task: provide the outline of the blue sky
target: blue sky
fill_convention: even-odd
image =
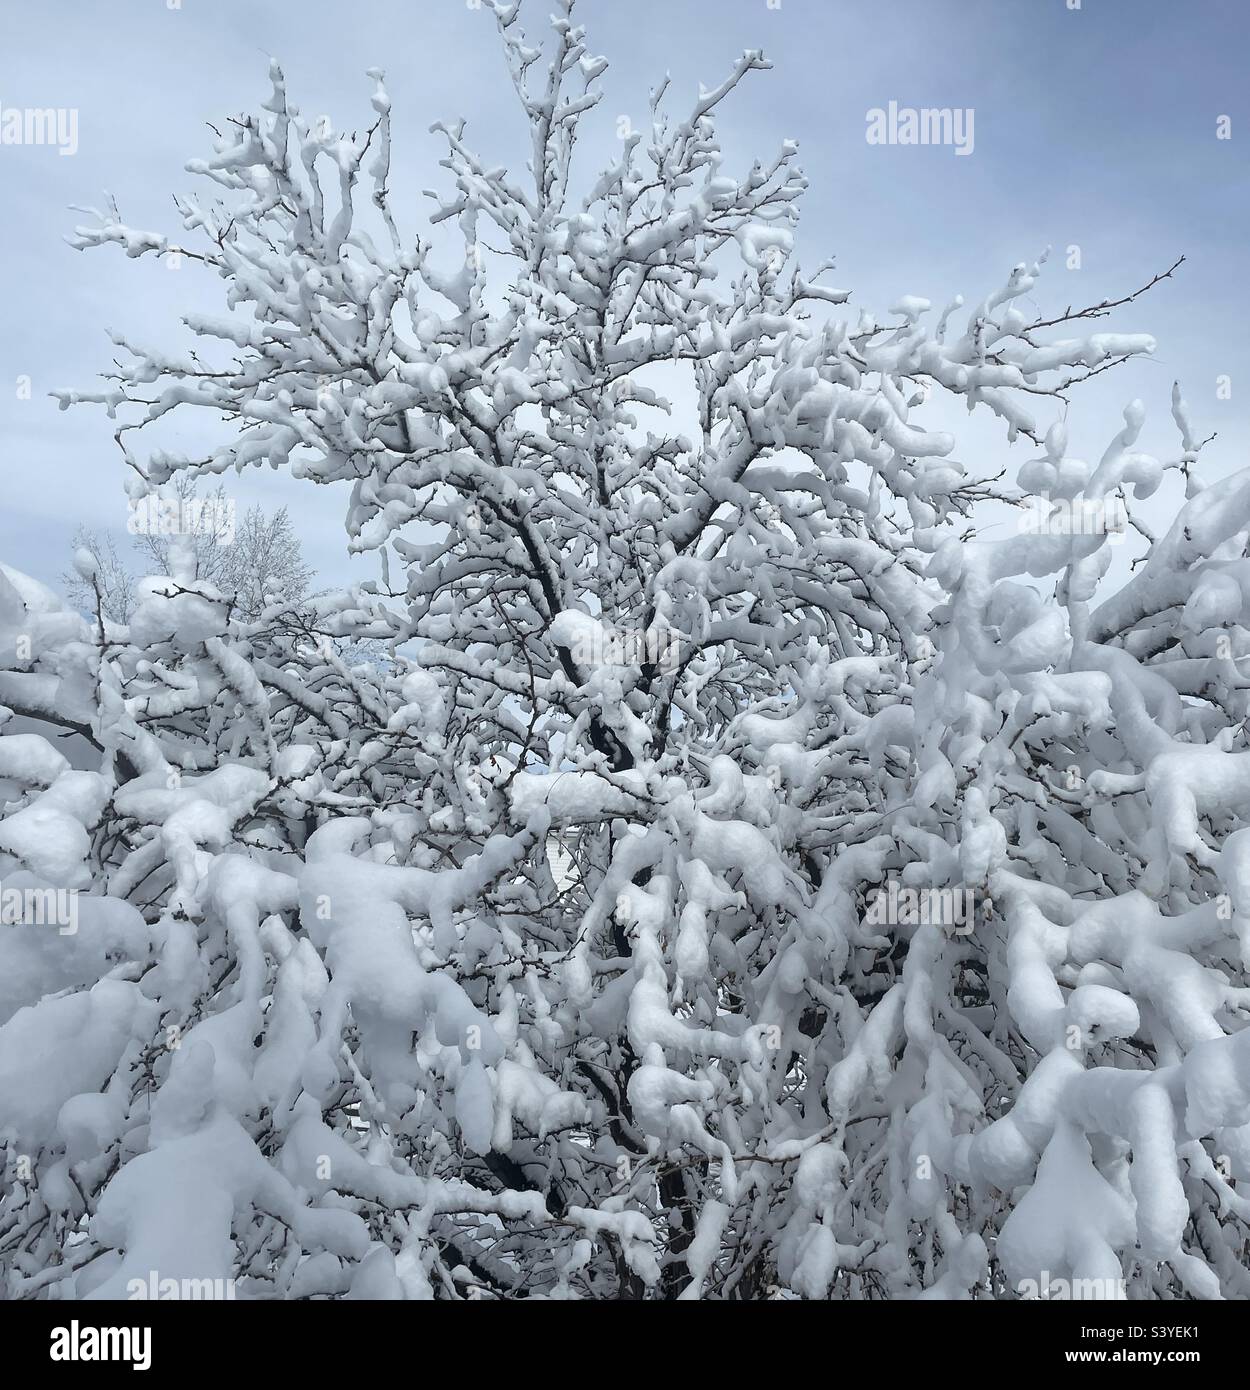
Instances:
[[[1140,396],[1150,413],[1143,447],[1170,451],[1169,386],[1180,377],[1201,434],[1220,431],[1201,468],[1210,479],[1250,464],[1250,375],[1245,247],[1250,208],[1249,4],[1236,0],[1054,0],[674,0],[581,0],[590,46],[613,64],[583,149],[595,169],[609,156],[619,115],[643,117],[651,84],[671,73],[671,109],[681,111],[747,47],[761,47],[776,67],[739,87],[720,126],[729,166],[739,169],[795,137],[810,184],[797,241],[805,265],[835,254],[837,283],[853,290],[852,305],[882,312],[902,294],[975,300],[998,286],[1014,263],[1056,248],[1035,299],[1047,311],[1129,292],[1185,253],[1182,271],[1113,322],[1158,337],[1156,360],[1123,366],[1076,395],[1069,418],[1073,454],[1097,455],[1118,426],[1123,404]],[[120,458],[102,410],[59,411],[46,393],[60,387],[88,388],[113,354],[107,330],[173,346],[181,311],[220,304],[217,282],[196,270],[71,250],[62,239],[81,218],[68,205],[98,203],[108,188],[132,225],[176,231],[170,195],[195,185],[183,163],[210,150],[206,125],[265,99],[267,55],[278,57],[300,106],[353,128],[369,118],[367,68],[384,66],[395,109],[395,165],[412,191],[410,229],[425,215],[418,191],[437,182],[440,144],[427,130],[433,120],[462,116],[487,162],[521,165],[525,149],[491,16],[463,0],[278,3],[274,0],[129,0],[125,7],[78,0],[1,1],[0,108],[68,107],[78,110],[78,151],[68,158],[53,148],[0,145],[0,260],[5,272],[5,331],[0,337],[0,559],[54,584],[79,523],[126,535]],[[345,561],[341,497],[257,472],[227,485],[239,504],[290,505],[310,559],[328,580],[366,571]],[[976,148],[965,158],[948,147],[869,146],[865,112],[889,104],[974,108]],[[982,470],[1014,469],[1034,452],[1027,442],[1008,448],[1000,426],[958,414],[932,422],[958,431],[958,457]],[[528,0],[521,12],[537,37],[550,4]],[[1066,249],[1080,246],[1081,269],[1065,269]],[[1232,139],[1216,139],[1218,117],[1230,117]],[[1163,520],[1172,494],[1154,503],[1152,520]],[[1231,398],[1218,399],[1219,377],[1231,377]]]

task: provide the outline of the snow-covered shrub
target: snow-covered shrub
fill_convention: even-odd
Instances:
[[[75,930],[20,919],[0,929],[0,1264],[10,1297],[111,1297],[158,1279],[233,1280],[239,1296],[710,1298],[1012,1297],[1060,1279],[1114,1295],[1243,1294],[1249,1146],[1250,752],[1246,752],[1250,474],[1202,489],[1188,411],[1174,395],[1180,447],[1160,460],[1140,450],[1137,403],[1095,467],[1068,457],[1056,394],[1154,344],[1145,336],[1083,330],[1103,309],[1029,319],[1042,264],[1023,264],[972,309],[902,297],[880,321],[792,260],[801,179],[794,147],[733,173],[714,135],[717,108],[765,59],[751,52],[682,119],[664,115],[665,89],[600,173],[571,157],[603,70],[563,3],[545,52],[522,41],[515,6],[493,6],[534,151],[524,177],[479,158],[460,123],[442,125],[450,185],[417,237],[391,194],[390,100],[376,72],[372,124],[351,136],[298,115],[275,64],[270,97],[190,166],[208,193],[179,199],[183,238],[136,230],[107,209],[76,244],[190,258],[223,283],[222,316],[188,315],[196,353],[133,348],[102,392],[62,395],[108,406],[136,494],[264,463],[320,484],[350,484],[349,542],[383,557],[379,584],[241,617],[188,562],[142,584],[128,622],[86,621],[10,570],[0,583],[0,877],[6,890],[75,892]],[[1101,584],[1116,537],[1099,525],[1022,525],[1010,540],[972,539],[979,507],[1098,516],[1156,489],[1168,468],[1184,473],[1188,504],[1117,592]],[[958,396],[1037,448],[1011,487],[961,467],[954,438],[920,423],[928,392]],[[203,424],[194,458],[144,443],[172,411]],[[391,662],[350,666],[341,641],[385,641]]]

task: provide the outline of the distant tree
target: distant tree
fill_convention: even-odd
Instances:
[[[269,514],[259,504],[251,506],[239,520],[223,486],[202,498],[195,479],[182,473],[164,489],[185,524],[195,522],[192,529],[175,533],[147,523],[137,527],[133,545],[143,562],[140,576],[132,574],[109,537],[81,526],[74,536],[74,550],[86,550],[94,559],[94,572],[89,580],[75,568],[61,575],[66,594],[78,609],[95,612],[98,592],[104,616],[114,622],[126,622],[135,606],[135,585],[138,577],[172,574],[172,550],[177,535],[191,559],[194,579],[209,583],[231,600],[244,621],[255,621],[271,601],[299,604],[308,596],[314,572],[303,561],[302,548],[285,506]],[[137,510],[132,516],[157,515]]]
[[[265,607],[276,600],[298,605],[307,596],[314,572],[303,562],[301,546],[285,506],[268,515],[258,504],[248,509],[236,529],[233,544],[222,548],[218,574],[213,582],[226,593],[231,594],[242,617],[249,622],[258,618]]]
[[[81,525],[75,533],[73,540],[74,555],[84,551],[94,560],[93,574],[73,567],[62,574],[61,581],[67,596],[76,609],[94,613],[98,605],[104,617],[115,624],[128,622],[135,605],[135,578],[120,555],[111,537]]]

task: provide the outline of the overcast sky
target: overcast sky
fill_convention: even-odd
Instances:
[[[1210,479],[1247,465],[1250,434],[1246,245],[1250,216],[1250,4],[1239,0],[1068,0],[723,0],[581,0],[589,45],[612,62],[586,151],[595,169],[609,158],[619,115],[643,118],[651,84],[671,72],[671,110],[685,112],[701,83],[715,85],[744,47],[762,48],[776,70],[752,76],[732,98],[720,130],[731,170],[795,137],[810,184],[797,242],[803,264],[836,255],[836,283],[853,291],[852,305],[882,312],[902,294],[977,299],[1000,285],[1013,264],[1056,248],[1034,298],[1048,311],[1130,292],[1184,253],[1181,272],[1117,318],[1115,327],[1156,334],[1157,359],[1116,369],[1076,396],[1069,419],[1073,453],[1089,458],[1106,444],[1128,399],[1140,396],[1150,413],[1143,447],[1170,452],[1169,390],[1180,377],[1201,434],[1220,431],[1201,468]],[[207,124],[265,100],[267,54],[283,62],[292,99],[352,130],[370,119],[368,67],[385,67],[395,113],[395,153],[416,231],[427,207],[418,190],[438,183],[439,142],[427,132],[434,119],[466,117],[471,140],[490,163],[522,164],[525,150],[491,15],[466,0],[299,0],[126,1],[1,0],[0,109],[58,107],[77,111],[77,151],[0,144],[0,262],[6,270],[0,357],[0,559],[54,585],[79,523],[110,530],[125,543],[121,462],[109,422],[98,407],[59,412],[46,393],[60,387],[88,388],[112,355],[107,331],[174,346],[181,311],[220,305],[218,282],[190,263],[179,272],[108,249],[79,254],[62,240],[81,218],[68,205],[98,203],[108,188],[131,225],[177,232],[170,194],[194,186],[184,161],[210,152]],[[362,571],[344,560],[343,497],[269,472],[226,481],[238,504],[290,505],[311,561],[328,579]],[[889,104],[973,109],[974,148],[878,146],[866,142],[866,111]],[[1000,425],[959,422],[959,457],[980,469],[1015,468],[1035,451],[1026,443],[1008,448]],[[540,35],[550,3],[530,0],[521,9],[531,36]],[[1065,268],[1069,246],[1080,247],[1080,270]],[[1219,118],[1230,118],[1232,139],[1217,139]],[[195,448],[193,411],[181,442]],[[1219,378],[1231,378],[1231,396],[1220,399]]]

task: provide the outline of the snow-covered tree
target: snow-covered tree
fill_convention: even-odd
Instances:
[[[176,545],[167,576],[144,580],[128,623],[88,622],[10,570],[0,580],[0,704],[47,733],[0,733],[0,871],[5,891],[77,890],[73,933],[22,923],[0,934],[0,1260],[10,1297],[118,1296],[133,1279],[234,1278],[241,1296],[708,1298],[1012,1297],[1058,1279],[1134,1296],[1244,1295],[1250,1161],[1250,848],[1246,768],[1250,473],[1202,488],[1188,410],[1175,392],[1176,449],[1148,455],[1136,402],[1094,467],[1069,456],[1059,416],[1069,387],[1153,346],[1148,336],[1098,330],[1112,304],[1029,318],[1043,263],[1024,263],[972,307],[902,297],[879,319],[794,261],[793,230],[803,186],[794,145],[734,173],[715,137],[718,108],[766,59],[752,51],[682,116],[668,116],[666,83],[601,171],[580,159],[603,68],[563,2],[545,48],[524,41],[515,5],[492,6],[530,139],[529,169],[514,175],[473,150],[462,121],[440,125],[450,185],[417,235],[391,192],[390,100],[376,71],[372,122],[353,136],[299,115],[276,64],[262,110],[224,124],[176,236],[132,229],[109,207],[76,243],[186,258],[223,282],[222,315],[188,314],[195,352],[135,346],[101,391],[61,395],[108,406],[138,499],[177,480],[267,464],[319,484],[350,483],[349,545],[380,556],[379,583],[243,615]],[[1012,485],[972,474],[923,415],[935,392],[992,415],[1033,454]],[[1109,594],[1110,511],[1156,490],[1168,469],[1183,475],[1188,501],[1160,538],[1135,517],[1143,563]],[[191,457],[143,442],[176,410],[215,437]],[[999,504],[1029,509],[1010,541],[976,536],[979,515]],[[384,640],[390,663],[349,667],[338,640]],[[55,747],[67,731],[92,751],[85,769]]]

